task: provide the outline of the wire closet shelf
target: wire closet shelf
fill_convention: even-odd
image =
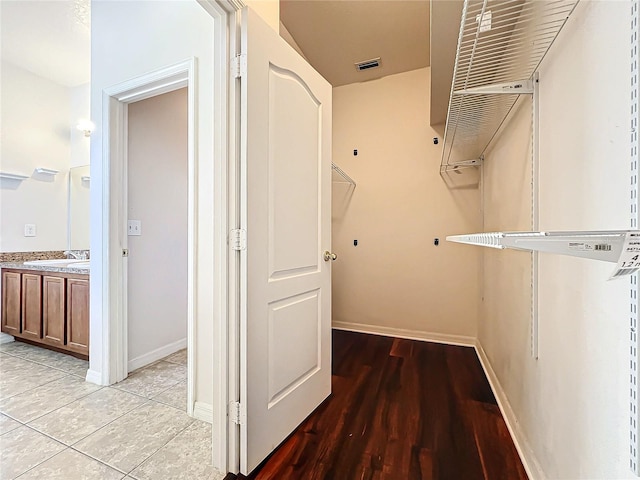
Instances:
[[[334,183],[346,183],[351,185],[355,188],[357,184],[350,176],[334,163],[331,163],[332,170],[336,175]]]
[[[625,243],[626,236],[630,233],[635,234],[636,230],[618,230],[616,231],[577,231],[555,232],[490,232],[448,236],[447,241],[491,248],[502,249],[506,248],[529,251],[534,251],[578,257],[615,263],[619,259]]]
[[[481,165],[485,152],[520,95],[533,93],[533,75],[579,0],[465,0],[463,10],[446,125],[440,172],[444,172]]]

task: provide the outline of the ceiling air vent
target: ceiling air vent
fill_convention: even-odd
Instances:
[[[355,66],[357,70],[362,71],[381,66],[380,65],[380,57],[377,58],[365,61],[355,63]]]

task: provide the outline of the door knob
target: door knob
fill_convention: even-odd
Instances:
[[[323,257],[324,255],[324,260],[327,261],[331,260],[334,261],[337,259],[337,254],[329,252],[330,251],[325,251]]]

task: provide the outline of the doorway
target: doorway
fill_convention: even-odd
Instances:
[[[195,58],[134,79],[106,90],[108,102],[107,114],[109,131],[105,133],[110,140],[108,146],[109,168],[110,225],[111,229],[108,259],[108,275],[110,279],[109,324],[110,334],[101,338],[109,354],[108,384],[124,381],[130,371],[175,352],[183,345],[187,346],[186,410],[189,415],[194,415],[195,353],[194,335],[195,209],[195,137],[193,128],[195,116],[194,80]],[[157,128],[157,102],[175,101],[181,96],[186,98],[186,115],[183,108],[186,126],[186,166],[182,164],[183,177],[182,190],[187,196],[181,201],[186,210],[182,208],[182,234],[187,233],[181,247],[169,244],[170,249],[181,249],[182,272],[181,289],[186,289],[186,300],[182,299],[182,314],[186,316],[186,335],[177,340],[166,341],[170,337],[178,338],[179,328],[169,334],[158,329],[153,318],[147,318],[140,329],[140,319],[148,316],[149,302],[158,302],[158,294],[152,288],[157,276],[165,278],[165,290],[171,282],[157,272],[168,255],[156,241],[150,255],[140,253],[145,247],[139,242],[131,242],[140,255],[132,265],[135,269],[133,290],[145,298],[143,302],[140,298],[133,301],[132,308],[139,321],[129,328],[129,239],[167,237],[167,227],[162,225],[162,212],[152,208],[159,202],[146,197],[145,190],[153,191],[153,182],[164,176],[166,184],[173,177],[160,171],[169,167],[158,161],[157,150],[139,165],[136,159],[135,188],[133,215],[145,211],[149,223],[142,223],[142,218],[131,218],[128,211],[129,135],[130,106],[135,119],[139,108],[146,111],[144,101],[151,100],[153,122]],[[152,125],[149,131],[142,121],[143,145],[152,146],[159,142]],[[175,134],[175,115],[170,114],[165,122]],[[170,193],[160,190],[159,194],[167,198]],[[134,342],[130,351],[129,341]],[[129,223],[130,219],[141,222]],[[147,268],[153,271],[138,271]],[[165,94],[170,95],[159,100]]]
[[[127,314],[128,356],[127,369],[129,373],[172,355],[186,365],[187,334],[188,190],[188,89],[184,88],[133,103],[128,106],[127,165],[127,198],[126,202],[127,232]]]

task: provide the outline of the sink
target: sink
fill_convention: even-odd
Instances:
[[[58,266],[74,264],[81,263],[90,263],[86,260],[76,259],[50,259],[48,260],[38,260],[28,261],[24,262],[24,265],[31,265],[52,266]]]

